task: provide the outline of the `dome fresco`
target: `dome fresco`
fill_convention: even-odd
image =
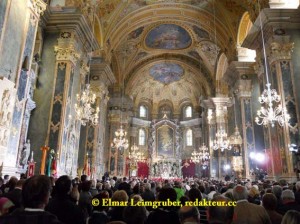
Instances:
[[[186,48],[190,46],[192,42],[192,40],[189,34],[185,29],[180,26],[173,24],[162,24],[152,29],[148,34],[145,41],[147,47],[157,49],[173,49],[173,50]]]
[[[175,63],[171,63],[165,62],[164,63],[160,63],[152,66],[150,69],[150,76],[151,76],[156,80],[164,84],[169,84],[173,82],[178,81],[180,80],[184,73],[184,72],[183,68],[179,65]]]

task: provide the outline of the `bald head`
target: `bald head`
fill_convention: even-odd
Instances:
[[[189,222],[195,222],[199,223],[200,221],[200,214],[197,207],[191,206],[184,206],[180,208],[179,213],[180,222],[182,223]]]

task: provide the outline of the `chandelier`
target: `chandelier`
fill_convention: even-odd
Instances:
[[[90,120],[93,125],[98,125],[99,113],[99,107],[94,108],[95,106],[96,94],[91,91],[90,88],[90,84],[86,84],[86,86],[85,90],[83,90],[81,94],[76,94],[76,98],[77,102],[75,105],[75,110],[76,120],[80,120],[81,124],[85,126]]]
[[[115,132],[115,138],[113,140],[112,147],[114,148],[123,149],[121,148],[126,149],[127,149],[129,145],[128,140],[127,138],[126,140],[127,133],[128,132],[124,130],[122,124],[121,127],[116,131]]]
[[[194,148],[194,151],[190,154],[192,155],[191,158],[191,162],[196,163],[200,163],[201,162],[200,153],[201,152],[197,152]]]
[[[203,163],[201,164],[205,166],[207,165],[210,158],[209,151],[208,147],[203,143],[203,145],[199,148],[199,152],[198,153],[195,149],[192,153],[191,160],[193,163]]]
[[[212,149],[214,150],[218,150],[219,148],[222,152],[226,149],[231,150],[232,146],[231,147],[230,142],[228,138],[227,139],[227,134],[225,130],[221,127],[216,134],[216,138],[213,142]]]
[[[280,96],[277,93],[275,89],[271,89],[271,83],[269,82],[268,71],[267,60],[264,39],[264,35],[262,25],[261,15],[259,16],[260,20],[260,25],[262,40],[265,66],[266,84],[267,89],[265,89],[259,99],[258,99],[261,105],[262,103],[261,109],[257,111],[257,117],[255,118],[255,122],[259,125],[265,125],[271,124],[272,127],[274,127],[276,122],[281,126],[282,126],[289,121],[290,117],[286,110],[287,109],[282,107],[281,100]]]
[[[141,162],[145,161],[145,156],[143,152],[139,151],[138,145],[137,147],[135,144],[131,147],[131,151],[129,152],[129,156],[127,157],[131,160],[130,161],[134,163]]]
[[[200,152],[200,154],[199,154],[202,161],[205,162],[203,161],[208,161],[210,159],[209,150],[207,146],[203,143],[201,147],[199,148]]]
[[[230,145],[235,146],[239,146],[237,145],[241,146],[243,142],[243,140],[239,131],[237,124],[236,113],[237,115],[235,104],[235,98],[233,98],[234,100],[234,106],[235,122],[235,130],[233,134],[229,137],[230,143]]]

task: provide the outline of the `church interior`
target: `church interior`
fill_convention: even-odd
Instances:
[[[300,65],[297,61],[300,56],[300,21],[299,0],[21,0],[0,0],[0,173],[12,175],[25,173],[29,176],[35,174],[79,176],[83,174],[99,179],[104,175],[170,179],[192,177],[222,179],[228,177],[253,179],[263,177],[273,180],[283,178],[293,181],[300,177],[300,141],[299,137],[300,105]]]

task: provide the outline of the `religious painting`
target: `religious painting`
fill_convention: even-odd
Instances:
[[[128,40],[135,39],[139,37],[142,33],[144,29],[144,27],[141,27],[137,29],[128,34]]]
[[[209,33],[206,31],[194,25],[193,28],[194,32],[196,33],[199,38],[209,39]]]
[[[174,157],[174,131],[170,126],[166,125],[163,125],[157,129],[157,154],[158,158],[160,156],[164,158]]]
[[[163,62],[165,63],[160,63],[155,65],[150,68],[150,75],[156,80],[164,84],[169,84],[176,81],[179,81],[183,75],[184,71],[182,67],[180,65],[173,63],[169,63]]]
[[[147,46],[151,48],[158,49],[173,49],[173,50],[186,48],[190,46],[192,42],[192,40],[189,34],[186,30],[179,26],[174,24],[163,24],[156,27],[149,32],[147,36],[145,41]]]

